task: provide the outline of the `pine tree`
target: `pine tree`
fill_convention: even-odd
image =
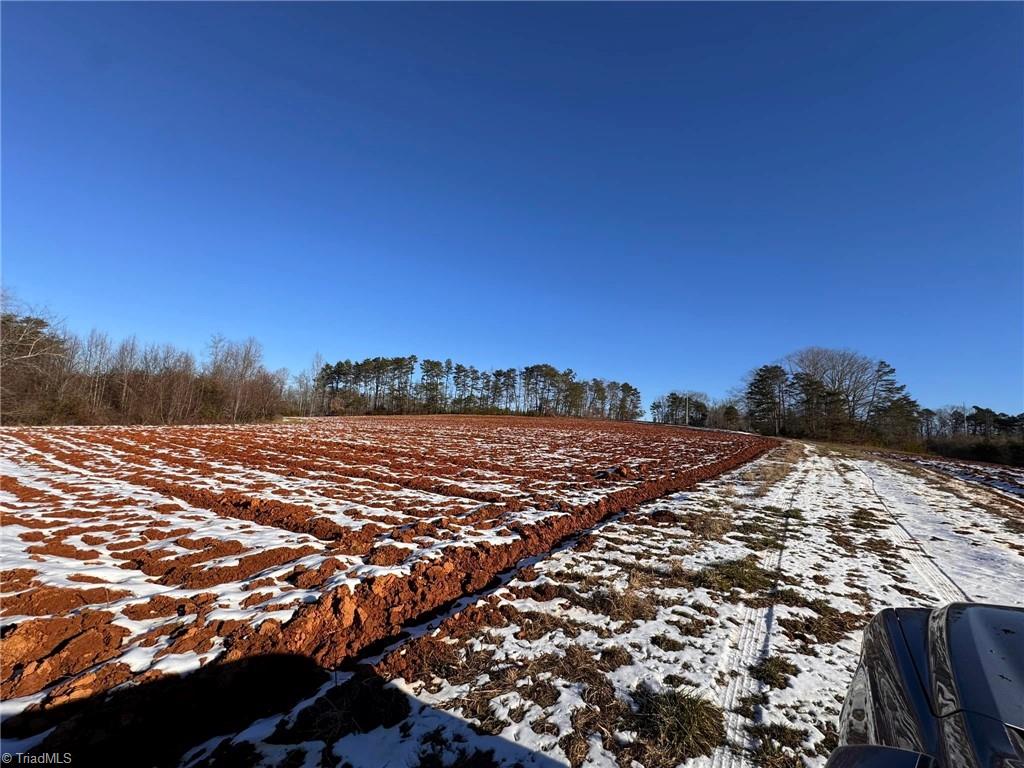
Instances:
[[[747,407],[752,424],[759,432],[766,432],[776,435],[782,434],[786,416],[789,385],[789,378],[784,368],[778,365],[766,365],[755,370],[746,391]]]

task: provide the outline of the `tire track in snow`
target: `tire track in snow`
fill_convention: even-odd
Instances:
[[[744,725],[746,718],[735,711],[744,697],[756,693],[761,685],[749,674],[749,667],[760,659],[768,637],[767,608],[754,608],[747,606],[742,615],[741,624],[730,637],[730,643],[719,663],[719,671],[728,674],[734,670],[740,674],[731,676],[725,690],[718,703],[723,710],[725,718],[726,746],[716,750],[711,761],[712,768],[743,768],[747,763],[746,752],[749,745]]]
[[[747,733],[745,725],[746,717],[735,711],[745,697],[755,695],[761,691],[763,684],[751,676],[750,667],[769,654],[772,628],[774,623],[774,606],[754,607],[747,605],[740,616],[741,623],[730,635],[728,644],[717,665],[718,672],[730,675],[729,681],[718,703],[724,712],[726,745],[717,749],[711,756],[710,768],[746,768],[749,763],[748,755],[753,744]],[[805,466],[785,480],[785,485],[793,485],[787,505],[781,547],[776,551],[766,552],[759,560],[759,566],[778,575],[781,571],[786,542],[790,534],[790,515],[796,498],[809,471]]]
[[[904,552],[907,564],[916,571],[923,581],[930,586],[934,595],[938,597],[940,602],[957,602],[961,601],[974,602],[971,598],[943,568],[936,563],[934,558],[919,540],[911,533],[877,490],[874,477],[865,470],[858,461],[854,466],[869,482],[871,490],[896,527],[893,531],[893,542]]]

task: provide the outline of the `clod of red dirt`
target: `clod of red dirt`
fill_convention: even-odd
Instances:
[[[411,553],[411,550],[393,545],[378,545],[372,549],[367,557],[367,562],[373,565],[382,566],[392,566],[397,565],[405,561]]]
[[[483,626],[494,628],[505,627],[508,623],[499,605],[500,600],[492,595],[484,601],[473,605],[446,619],[438,629],[438,635],[442,637],[460,638],[472,633]]]
[[[128,618],[134,620],[143,620],[170,616],[175,615],[181,616],[198,613],[204,607],[210,606],[217,596],[213,593],[202,593],[191,598],[172,598],[165,595],[156,595],[145,602],[129,605],[122,609],[122,613]]]
[[[192,532],[188,528],[166,528],[150,527],[141,531],[141,535],[148,540],[162,540],[175,537]],[[170,506],[168,505],[156,505],[159,506]]]
[[[0,611],[0,615],[15,616],[21,615],[42,616],[60,614],[87,605],[110,602],[130,595],[131,593],[121,590],[112,590],[101,587],[81,590],[47,586],[29,590],[4,599]]]
[[[155,657],[160,657],[171,654],[196,653],[203,653],[210,650],[216,638],[225,636],[244,623],[237,620],[225,620],[204,622],[200,617],[195,623],[189,626],[176,636],[171,644],[158,652]]]
[[[251,581],[245,584],[240,588],[244,591],[250,591],[263,588],[264,587],[270,587],[275,586],[276,583],[274,579],[269,577],[262,577],[262,578]]]
[[[116,655],[123,639],[128,632],[126,628],[109,624],[113,616],[110,612],[85,611],[80,614],[66,617],[28,620],[17,625],[0,639],[0,694],[5,698],[12,698],[36,693],[58,678],[75,674]]]
[[[107,582],[103,579],[87,574],[76,574],[78,573],[67,576],[68,580],[81,583],[100,584],[106,584]]]
[[[437,536],[438,530],[436,526],[430,523],[422,521],[397,529],[391,533],[391,538],[402,543],[411,543],[417,538],[432,538]]]
[[[315,547],[306,546],[298,548],[282,547],[265,550],[242,558],[236,565],[197,570],[189,570],[183,573],[178,569],[173,569],[159,579],[159,583],[169,585],[180,584],[188,588],[206,588],[223,583],[242,580],[271,567],[283,564],[316,552]]]
[[[324,517],[317,516],[307,508],[297,505],[248,497],[237,493],[217,493],[204,489],[170,482],[139,473],[131,477],[132,481],[156,491],[185,500],[196,507],[209,509],[224,516],[270,525],[299,533],[305,533],[324,540],[335,542],[348,553],[361,554],[368,550],[373,540],[381,531],[380,527],[370,524],[356,530],[339,525]]]
[[[630,479],[636,477],[636,471],[625,465],[621,465],[607,469],[597,471],[594,475],[596,479]]]
[[[25,516],[10,512],[4,512],[4,524],[9,525],[18,525],[24,527],[36,529],[47,529],[57,527],[64,523],[60,520],[48,520]]]
[[[118,662],[101,666],[96,670],[76,677],[64,683],[58,685],[49,691],[43,705],[45,709],[56,707],[79,699],[83,699],[121,684],[131,679],[132,675],[130,667],[126,664]]]
[[[63,557],[84,560],[91,560],[100,557],[100,552],[93,550],[86,550],[80,549],[62,542],[51,542],[45,544],[33,546],[26,549],[27,552],[36,554]]]
[[[242,557],[236,565],[210,568],[198,568],[192,567],[205,561],[240,552],[238,542],[226,541],[190,555],[168,557],[168,553],[158,550],[137,549],[115,555],[126,560],[122,568],[140,570],[147,575],[156,576],[159,584],[170,586],[181,586],[193,589],[203,589],[229,582],[243,580],[267,568],[285,563],[316,552],[315,547],[305,546],[297,548],[285,547],[273,548]]]
[[[391,680],[401,678],[409,682],[429,682],[435,678],[450,679],[452,670],[459,664],[460,652],[458,646],[444,642],[444,640],[430,636],[423,636],[408,643],[398,651],[390,654],[375,667],[375,671],[385,679]]]
[[[537,569],[533,566],[527,566],[520,569],[518,573],[518,579],[527,582],[532,581],[538,578],[538,574]]]
[[[7,593],[22,591],[38,584],[35,578],[39,573],[35,570],[27,568],[18,568],[0,571],[0,591]]]
[[[298,566],[286,577],[287,581],[302,589],[311,589],[319,587],[343,566],[337,558],[328,558],[315,569],[308,569],[303,566]]]
[[[669,510],[663,509],[657,509],[645,518],[641,515],[632,516],[635,518],[629,522],[650,523],[676,524],[678,520],[675,514]]]

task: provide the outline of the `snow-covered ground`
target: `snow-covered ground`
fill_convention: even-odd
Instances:
[[[884,456],[942,474],[970,482],[981,484],[1018,497],[1024,497],[1024,468],[978,462],[974,462],[920,455],[889,453]]]
[[[953,478],[939,479],[883,461],[855,458],[818,448],[790,444],[742,468],[609,521],[570,545],[529,564],[491,593],[464,601],[353,671],[342,673],[289,712],[261,720],[242,733],[207,740],[187,754],[188,765],[219,764],[233,756],[266,765],[448,765],[601,766],[632,765],[702,768],[817,768],[834,745],[837,717],[859,653],[860,629],[883,606],[936,604],[963,599],[1024,605],[1024,506],[1009,496]],[[352,716],[367,700],[386,711],[369,718]]]

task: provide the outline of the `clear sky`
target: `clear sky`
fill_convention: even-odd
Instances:
[[[579,373],[629,380],[649,399],[673,387],[723,394],[750,368],[807,345],[849,347],[890,361],[922,404],[977,403],[1009,411],[1024,411],[1024,182],[1024,5],[1018,4],[257,4],[4,4],[2,8],[3,283],[26,301],[50,307],[76,331],[100,330],[202,349],[211,333],[261,339],[269,366],[305,367],[316,350],[329,359],[404,354],[455,359],[484,368],[548,361]]]

